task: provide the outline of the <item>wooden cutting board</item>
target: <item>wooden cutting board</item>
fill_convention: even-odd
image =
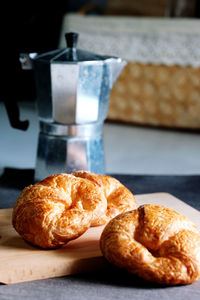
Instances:
[[[26,243],[15,231],[12,227],[11,222],[12,209],[0,209],[0,282],[8,284],[60,276],[77,273],[103,269],[109,267],[102,256],[99,247],[99,238],[104,226],[91,228],[87,232],[77,239],[67,244],[65,248],[53,250],[42,250]],[[160,204],[176,210],[190,218],[200,229],[200,212],[180,200],[169,194],[165,193],[155,193],[136,196],[138,206],[145,203]]]

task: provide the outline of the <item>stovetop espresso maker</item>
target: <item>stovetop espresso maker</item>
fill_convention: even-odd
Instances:
[[[110,91],[118,76],[126,63],[121,58],[100,55],[76,48],[78,37],[78,33],[65,33],[67,45],[65,49],[59,49],[42,54],[35,54],[21,55],[20,60],[24,69],[33,68],[35,75],[38,111],[40,127],[35,173],[35,181],[38,181],[52,174],[63,172],[70,173],[77,170],[85,170],[97,173],[104,173],[104,161],[103,140],[102,136],[103,126],[107,113]]]

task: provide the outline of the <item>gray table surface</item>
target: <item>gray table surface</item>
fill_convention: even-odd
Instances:
[[[0,284],[0,299],[69,299],[98,299],[156,299],[189,299],[193,300],[200,299],[200,280],[191,285],[170,287],[171,286],[163,286],[147,282],[133,275],[118,269],[110,265],[107,271],[79,274],[57,278],[41,280],[10,285],[6,285]],[[177,176],[125,175],[112,174],[117,178],[136,194],[159,192],[168,192],[179,198],[199,210],[200,208],[200,176]],[[0,208],[12,207],[22,188],[32,182],[33,170],[17,170],[7,169],[0,179]]]

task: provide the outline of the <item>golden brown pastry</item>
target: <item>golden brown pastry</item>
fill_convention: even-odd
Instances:
[[[121,190],[118,188],[124,186],[114,179],[109,178],[109,181],[112,186],[111,191],[108,195],[113,194],[113,201],[107,200],[103,187],[92,180],[88,178],[83,178],[76,173],[75,175],[63,174],[59,174],[50,176],[38,183],[27,187],[23,190],[14,207],[12,219],[13,225],[17,232],[26,240],[35,245],[45,248],[58,248],[69,241],[78,237],[86,231],[89,227],[105,223],[109,218],[109,213],[107,217],[107,202],[112,202],[109,207],[116,208],[115,213],[119,213],[121,206],[123,211],[126,207],[122,207],[121,202],[123,189]],[[124,187],[125,192],[129,199],[126,199],[127,209],[136,207],[134,196]],[[99,176],[89,173],[92,179],[92,175],[97,178]],[[116,184],[116,194],[115,190],[113,182]],[[80,173],[81,176],[86,173]]]
[[[106,259],[117,266],[141,277],[149,281],[156,282],[162,284],[174,285],[179,284],[189,284],[197,280],[200,276],[200,236],[196,227],[193,223],[184,216],[168,208],[162,206],[146,204],[135,210],[124,213],[119,215],[110,221],[105,227],[100,239],[100,247],[103,254]]]
[[[83,171],[73,172],[72,174],[77,177],[87,179],[94,183],[95,184],[101,189],[105,196],[107,200],[107,208],[106,213],[101,215],[99,219],[97,219],[92,222],[92,226],[96,226],[105,224],[106,223],[111,219],[119,214],[136,208],[136,201],[132,193],[122,184],[116,179],[112,177],[104,175],[97,175],[93,173]]]

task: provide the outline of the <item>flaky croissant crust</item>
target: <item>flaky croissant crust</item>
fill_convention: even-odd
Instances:
[[[149,281],[156,282],[162,284],[174,285],[179,284],[189,284],[197,280],[200,276],[200,236],[196,227],[193,223],[184,216],[173,210],[162,206],[146,204],[135,210],[125,213],[119,215],[109,222],[102,233],[100,240],[100,247],[103,254],[108,261],[120,267]]]
[[[136,207],[135,199],[131,192],[127,189],[117,180],[112,177],[85,172],[76,172],[72,174],[58,174],[50,176],[38,183],[27,187],[23,190],[16,202],[13,210],[12,221],[13,225],[16,230],[24,239],[33,244],[45,248],[58,248],[65,244],[69,241],[78,237],[86,231],[91,226],[95,226],[104,224],[121,212],[129,210]]]

